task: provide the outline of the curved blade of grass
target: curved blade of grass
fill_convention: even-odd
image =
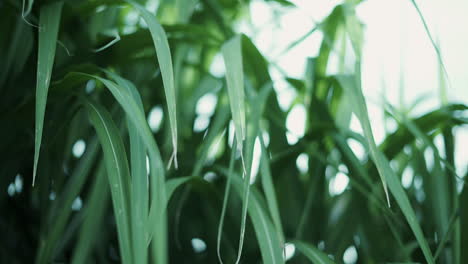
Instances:
[[[83,101],[88,112],[89,118],[95,129],[103,149],[106,168],[117,226],[120,250],[123,263],[132,263],[132,254],[130,246],[130,232],[129,219],[130,213],[129,206],[130,184],[129,171],[125,149],[122,139],[119,134],[118,128],[115,125],[109,113],[101,106],[89,101]]]
[[[166,182],[166,189],[167,199],[166,199],[169,203],[169,201],[176,189],[180,187],[180,186],[193,179],[199,178],[197,177],[191,176],[187,176],[185,177],[180,177],[171,179]]]
[[[225,64],[226,72],[227,87],[231,110],[235,128],[235,132],[237,139],[237,148],[242,154],[242,148],[246,135],[245,121],[244,90],[244,78],[242,60],[241,36],[237,35],[226,42],[221,48]]]
[[[225,133],[226,129],[225,129],[228,123],[229,119],[229,109],[227,105],[221,102],[219,109],[214,116],[214,120],[210,122],[210,128],[208,131],[208,133],[204,139],[199,153],[192,172],[191,175],[196,176],[200,175],[201,172],[204,165],[209,152],[210,148],[216,144],[219,144],[216,141],[217,136]]]
[[[32,9],[33,3],[34,5],[34,0],[30,0],[26,1],[28,2],[27,6],[25,6],[25,0],[23,0],[23,8],[22,12],[23,17],[24,17],[28,16]]]
[[[451,236],[451,234],[454,228],[455,228],[456,222],[458,220],[459,216],[459,210],[457,209],[452,215],[448,224],[445,232],[441,239],[437,248],[434,255],[435,260],[437,260],[440,255],[440,253],[442,253],[447,243]],[[455,261],[454,263],[459,263]]]
[[[364,97],[361,90],[359,82],[358,77],[340,75],[336,78],[345,91],[351,98],[355,106],[354,110],[363,128],[364,134],[367,140],[368,145],[370,153],[373,159],[376,159],[378,149],[377,148],[369,121],[367,108]],[[374,160],[376,164],[384,189],[389,207],[390,207],[390,201],[387,188],[387,181],[381,164]]]
[[[272,87],[270,83],[266,83],[260,90],[258,96],[250,85],[248,87],[252,93],[249,101],[252,111],[252,113],[249,118],[249,129],[246,136],[246,145],[245,158],[246,162],[244,164],[243,154],[241,150],[241,157],[243,173],[243,185],[242,206],[242,210],[240,234],[238,255],[236,263],[239,263],[241,257],[244,241],[246,225],[246,220],[249,207],[250,189],[251,181],[250,183],[254,146],[256,138],[259,133],[260,118],[262,114],[265,102]]]
[[[412,120],[423,133],[428,133],[447,122],[451,123],[452,126],[464,124],[462,120],[458,120],[455,116],[455,112],[462,112],[468,110],[467,106],[460,104],[452,104],[440,108]],[[414,135],[404,126],[400,126],[395,132],[390,135],[379,145],[379,149],[383,152],[388,159],[392,159],[402,150],[405,145],[409,144],[415,140]]]
[[[304,242],[298,241],[294,241],[292,242],[296,247],[296,248],[304,254],[312,263],[319,264],[333,264],[334,262],[328,256],[328,255],[311,245]]]
[[[156,17],[144,8],[144,7],[133,1],[127,0],[134,8],[138,10],[148,26],[153,40],[160,68],[164,86],[171,130],[172,135],[173,153],[169,162],[168,167],[170,167],[172,159],[176,168],[178,167],[177,158],[177,125],[176,102],[176,88],[174,84],[174,75],[171,54],[165,31],[156,19]]]
[[[34,186],[36,175],[41,143],[48,90],[50,84],[51,76],[55,55],[56,45],[63,2],[59,1],[41,7],[40,14],[40,19],[38,51],[37,81],[36,88],[36,108],[35,131],[35,146],[34,157],[33,180],[32,185]]]
[[[414,234],[419,244],[428,263],[435,263],[427,241],[418,222],[414,211],[412,208],[408,198],[397,176],[390,166],[389,161],[377,147],[373,137],[365,100],[361,90],[359,65],[358,64],[356,76],[337,76],[337,78],[348,95],[353,101],[355,107],[354,110],[361,125],[368,143],[370,154],[376,166],[380,176],[384,184],[388,184],[390,190],[395,198]],[[387,193],[387,200],[389,204],[389,198]]]
[[[355,13],[355,6],[352,4],[344,4],[343,7],[345,15],[344,20],[344,27],[348,34],[349,38],[351,42],[351,45],[358,60],[362,57],[362,49],[364,38],[364,34],[362,26]]]
[[[249,209],[250,189],[250,183],[251,169],[255,139],[258,134],[260,118],[268,95],[272,88],[271,84],[267,82],[261,89],[259,94],[252,97],[252,114],[249,120],[251,125],[250,127],[248,139],[246,145],[246,159],[247,169],[245,169],[244,161],[242,158],[243,172],[243,189],[242,187],[243,194],[241,195],[242,201],[242,209],[240,233],[238,252],[236,263],[239,263],[241,257],[244,240],[247,214]],[[222,230],[229,193],[230,189],[231,179],[233,172],[234,157],[237,150],[237,141],[233,146],[231,156],[231,160],[228,175],[228,181],[226,187],[218,233],[218,260],[222,263],[219,250],[221,239]],[[238,134],[235,134],[235,140],[237,140]],[[241,159],[242,157],[242,151],[241,153]]]
[[[451,87],[450,80],[449,78],[447,69],[446,69],[444,61],[443,61],[439,46],[433,38],[426,21],[418,5],[415,0],[410,0],[417,12],[419,17],[420,17],[421,21],[434,49],[436,52],[439,63],[443,70],[445,76],[447,80],[447,84],[450,88]]]
[[[223,263],[221,256],[221,252],[220,250],[222,235],[223,228],[225,216],[227,208],[227,204],[229,197],[233,172],[234,170],[235,158],[236,148],[233,147],[231,153],[228,173],[227,174],[227,180],[225,188],[223,201],[222,210],[220,218],[218,227],[217,244],[217,255],[218,259],[221,264]],[[234,137],[234,138],[233,145],[235,140],[236,142],[236,137]]]
[[[240,152],[242,163],[245,187],[244,189],[241,223],[241,227],[238,252],[236,263],[239,263],[243,246],[245,231],[245,223],[247,214],[248,206],[250,174],[250,169],[246,169],[243,154],[243,143],[246,139],[245,110],[244,100],[245,96],[244,89],[244,78],[242,60],[241,35],[236,35],[226,42],[221,48],[225,64],[227,85],[228,94],[233,121],[234,121],[236,139],[236,149]],[[246,161],[249,167],[251,160]]]
[[[253,114],[252,117],[254,123],[252,127],[257,131],[258,136],[260,143],[261,148],[260,167],[261,181],[263,189],[266,199],[269,211],[271,216],[279,238],[281,246],[283,246],[285,241],[284,237],[284,233],[282,227],[280,215],[278,207],[276,195],[271,173],[269,161],[268,154],[262,135],[259,129],[260,120],[265,108],[268,97],[270,93],[273,88],[271,83],[266,83],[261,89],[254,101],[255,103],[251,102]]]
[[[266,212],[266,206],[259,192],[252,186],[249,194],[248,213],[254,228],[257,239],[259,244],[262,257],[264,263],[279,264],[284,262],[281,245],[278,235],[278,233]],[[235,175],[229,176],[232,180],[233,187],[242,199],[244,192],[244,187],[243,182],[240,177]],[[226,171],[222,172],[226,174]]]
[[[426,147],[431,149],[432,151],[434,163],[432,172],[428,175],[430,179],[426,184],[431,192],[428,198],[436,212],[432,217],[433,217],[436,224],[436,230],[439,237],[442,237],[449,223],[450,214],[449,216],[450,201],[448,184],[449,178],[444,175],[441,165],[441,161],[442,159],[437,148],[427,135],[422,132],[411,120],[404,115],[400,113],[389,104],[385,106],[391,111],[389,111],[398,122],[403,124],[413,135],[424,143]]]
[[[154,232],[157,234],[155,242],[153,244],[155,257],[157,263],[167,263],[167,235],[165,207],[166,203],[165,178],[165,172],[159,149],[156,143],[143,113],[133,98],[127,90],[111,81],[98,76],[81,73],[73,73],[78,76],[84,76],[95,79],[103,83],[105,87],[107,87],[114,97],[122,107],[127,115],[136,127],[141,138],[145,144],[149,155],[150,163],[150,189],[152,194],[150,211],[146,229],[148,237],[147,242],[148,244]]]
[[[148,263],[146,236],[146,224],[148,213],[148,201],[149,197],[148,190],[146,166],[146,151],[145,146],[138,132],[138,129],[131,120],[133,118],[127,114],[127,125],[129,133],[130,143],[130,156],[132,189],[131,196],[131,214],[132,242],[134,257],[134,263]],[[118,85],[126,89],[133,99],[137,104],[140,111],[144,112],[142,100],[135,86],[129,81],[110,71],[106,71],[107,75],[111,77]]]
[[[276,197],[275,190],[272,178],[269,164],[269,160],[267,156],[268,154],[262,135],[259,135],[259,138],[261,146],[261,155],[260,168],[261,176],[262,182],[261,180],[262,186],[264,191],[269,211],[280,240],[281,245],[285,244],[284,243],[284,234],[281,222],[281,220]]]
[[[93,184],[87,205],[83,210],[85,210],[84,222],[83,222],[76,246],[74,249],[71,264],[78,264],[89,263],[88,258],[92,249],[95,244],[95,237],[104,223],[105,215],[109,200],[109,187],[106,183],[106,173],[104,163],[101,163],[98,168],[95,176],[96,176]]]
[[[37,26],[28,21],[26,18],[31,12],[33,4],[34,4],[34,0],[28,0],[28,3],[26,7],[26,0],[23,0],[22,3],[21,17],[26,24],[33,27],[37,27]]]
[[[39,263],[49,263],[57,245],[57,242],[62,234],[68,222],[68,220],[72,212],[71,207],[74,200],[80,192],[84,184],[91,169],[99,149],[97,139],[93,139],[86,149],[86,151],[71,175],[69,181],[50,210],[49,223],[55,227],[51,229],[43,241],[42,239],[39,247],[39,251],[36,262]]]

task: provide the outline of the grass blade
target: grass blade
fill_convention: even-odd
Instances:
[[[59,1],[41,7],[40,14],[39,33],[38,60],[37,73],[36,96],[35,142],[33,181],[32,185],[34,186],[36,175],[41,143],[48,90],[50,84],[51,76],[55,55],[56,45],[63,2]]]
[[[333,264],[334,262],[323,252],[311,245],[300,241],[293,241],[293,243],[299,251],[301,251],[312,263],[319,264]]]
[[[370,124],[367,108],[364,97],[357,79],[361,76],[354,78],[350,76],[337,76],[338,81],[352,99],[355,105],[354,111],[359,119],[365,135],[371,156],[376,160],[378,150],[376,145]],[[387,199],[388,204],[390,207],[390,202],[387,187],[387,181],[381,164],[375,160],[374,161],[376,164],[384,189]]]
[[[119,134],[118,128],[115,125],[109,113],[101,106],[86,100],[85,105],[91,122],[94,126],[104,152],[104,157],[112,199],[117,228],[120,250],[123,263],[132,263],[132,256],[130,244],[129,244],[131,235],[130,232],[129,219],[130,209],[129,211],[130,183],[129,171],[125,149],[122,139]]]
[[[91,169],[98,152],[98,144],[97,139],[93,139],[88,146],[87,150],[70,177],[69,181],[50,210],[49,219],[49,223],[55,227],[50,229],[45,238],[39,246],[39,251],[36,262],[39,263],[48,263],[52,261],[53,254],[57,246],[57,242],[65,229],[72,211],[71,210],[71,205],[80,192],[84,184]]]
[[[425,147],[432,150],[433,158],[433,168],[431,173],[428,173],[427,186],[431,194],[428,199],[433,207],[437,212],[433,216],[436,227],[436,232],[440,238],[442,237],[449,223],[450,214],[449,216],[450,204],[449,189],[448,184],[450,179],[443,172],[441,165],[442,159],[437,148],[428,136],[421,131],[411,120],[407,118],[404,114],[400,113],[389,104],[386,105],[390,113],[397,122],[405,126],[413,135],[424,143]]]
[[[249,191],[250,169],[246,169],[243,154],[243,143],[246,138],[245,113],[244,98],[245,98],[244,89],[244,78],[242,60],[241,36],[237,35],[226,42],[221,48],[225,64],[227,85],[228,94],[232,116],[234,122],[236,139],[236,145],[235,149],[240,152],[244,178],[244,185],[243,206],[241,220],[241,227],[238,254],[236,263],[239,263],[243,246],[245,231],[245,224],[248,207]],[[249,168],[251,161],[247,161]]]
[[[172,136],[173,153],[169,162],[168,167],[170,167],[172,159],[176,168],[177,168],[177,125],[176,102],[176,88],[174,84],[174,75],[171,54],[165,31],[156,19],[157,18],[142,6],[133,1],[128,0],[128,2],[138,10],[148,26],[153,40],[162,76],[166,98],[167,105]]]
[[[71,263],[76,264],[89,263],[88,258],[96,240],[95,237],[103,223],[103,219],[104,219],[109,200],[109,187],[106,183],[107,179],[106,179],[104,163],[101,163],[98,168],[95,177],[96,175],[89,198],[88,205],[85,209],[85,216],[75,249],[74,250]]]
[[[447,79],[447,85],[450,87],[451,86],[450,81],[448,74],[448,72],[443,61],[439,46],[433,38],[426,21],[418,5],[415,0],[410,0],[413,5],[415,8],[420,18],[426,32],[430,40],[433,47],[436,52],[439,63],[439,64],[443,70],[444,74]]]
[[[387,184],[389,188],[396,200],[413,232],[419,244],[428,263],[434,263],[433,255],[432,254],[427,241],[418,222],[414,211],[412,208],[408,198],[397,176],[390,166],[389,162],[382,152],[379,151],[373,138],[371,127],[369,119],[365,100],[361,90],[360,79],[360,73],[359,66],[357,66],[357,72],[354,78],[350,76],[338,76],[338,80],[348,95],[352,99],[355,106],[354,110],[363,129],[369,148],[370,154],[375,164],[383,182]],[[387,195],[387,199],[389,199],[388,194]]]
[[[241,153],[244,139],[245,141],[246,133],[245,123],[244,88],[244,76],[243,72],[242,59],[241,36],[238,35],[229,40],[222,46],[222,50],[226,71],[227,86],[232,116],[234,122],[237,141],[237,148]]]
[[[218,259],[221,264],[223,263],[221,256],[220,248],[221,244],[223,227],[227,208],[227,204],[229,197],[232,179],[235,161],[235,156],[236,148],[232,147],[231,155],[229,165],[229,169],[227,173],[227,180],[225,188],[223,201],[222,210],[220,218],[218,227],[217,244],[217,255]],[[234,141],[236,141],[236,139],[234,136]]]
[[[269,160],[267,156],[268,154],[263,138],[260,134],[259,137],[262,151],[260,164],[260,168],[262,181],[261,180],[262,186],[264,191],[269,211],[280,240],[281,245],[285,244],[284,243],[284,233],[282,227],[280,215],[278,207],[276,195],[269,164]]]
[[[202,170],[208,155],[209,151],[212,146],[216,146],[219,142],[217,142],[217,138],[220,134],[224,134],[226,130],[225,128],[228,124],[229,118],[229,109],[227,105],[221,102],[218,110],[215,115],[208,131],[208,133],[204,139],[204,143],[201,147],[198,157],[197,161],[195,163],[193,170],[191,174],[193,176],[199,176]]]
[[[127,124],[130,141],[130,162],[132,186],[131,199],[131,205],[130,207],[131,213],[132,243],[134,256],[134,263],[147,263],[147,251],[146,234],[147,230],[145,230],[148,213],[148,198],[149,200],[146,167],[146,151],[145,146],[138,132],[138,129],[131,120],[131,116],[127,115]],[[131,82],[110,71],[105,72],[121,87],[125,88],[137,104],[140,111],[144,113],[143,104],[137,89]]]
[[[279,264],[284,262],[281,245],[278,234],[273,225],[266,212],[265,202],[258,191],[252,186],[249,194],[248,213],[254,228],[259,245],[263,261],[265,263]],[[221,170],[222,173],[232,180],[233,187],[237,192],[242,199],[244,192],[244,184],[240,177],[234,173],[230,176],[226,170]]]
[[[459,212],[457,209],[452,215],[450,220],[446,228],[446,231],[440,240],[439,244],[435,252],[434,257],[436,261],[440,255],[443,251],[448,241],[452,234],[451,234],[454,229],[459,216]],[[455,263],[458,263],[456,260]]]
[[[150,165],[150,188],[152,195],[149,217],[146,228],[148,236],[147,243],[149,243],[154,233],[158,234],[156,240],[153,244],[154,252],[157,263],[167,263],[167,235],[165,207],[166,203],[165,176],[165,172],[159,149],[154,139],[151,131],[145,118],[144,114],[141,109],[127,90],[113,82],[98,76],[81,73],[73,73],[76,75],[95,79],[103,83],[109,90],[124,110],[127,115],[136,127],[141,138],[145,144],[149,155]]]

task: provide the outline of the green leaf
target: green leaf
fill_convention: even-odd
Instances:
[[[258,243],[260,247],[263,263],[270,263],[275,264],[284,263],[282,252],[281,243],[278,234],[266,212],[265,203],[261,197],[259,192],[252,186],[247,199],[249,200],[248,207],[248,213],[254,228]],[[233,173],[233,175],[229,176],[232,180],[233,187],[237,191],[238,195],[242,198],[245,192],[244,189],[245,187],[241,178]]]
[[[428,199],[431,203],[433,209],[437,212],[432,216],[436,224],[436,232],[440,238],[446,232],[446,229],[449,224],[450,213],[449,212],[450,208],[449,191],[448,185],[450,179],[443,172],[441,165],[441,161],[442,159],[437,148],[427,135],[422,132],[415,124],[415,123],[405,116],[404,114],[400,113],[389,104],[387,104],[387,107],[398,122],[404,125],[413,135],[424,143],[425,147],[432,149],[434,164],[432,173],[429,173],[425,186],[427,187],[431,194]]]
[[[228,124],[229,116],[229,108],[226,104],[221,102],[217,105],[219,105],[219,109],[217,110],[212,122],[211,123],[210,128],[206,137],[205,137],[199,153],[198,157],[196,161],[191,175],[195,176],[199,176],[204,165],[210,149],[214,144],[218,144],[220,142],[216,142],[217,137],[225,131],[226,127],[229,123]]]
[[[115,125],[109,113],[101,106],[90,101],[84,101],[90,120],[96,131],[103,149],[106,168],[117,226],[117,231],[121,255],[123,263],[132,263],[132,253],[130,245],[130,240],[131,236],[129,223],[130,211],[129,207],[130,203],[130,174],[124,145],[119,133],[118,129]]]
[[[261,177],[262,181],[261,181],[263,189],[264,190],[268,208],[280,240],[281,244],[284,244],[284,237],[278,205],[276,196],[275,191],[275,187],[272,177],[269,163],[268,154],[263,138],[260,133],[259,136],[261,147],[261,153],[262,151],[260,165]]]
[[[200,178],[198,177],[191,176],[188,176],[184,177],[180,177],[171,179],[166,182],[166,187],[167,201],[169,201],[176,189],[180,187],[180,186],[193,179]]]
[[[237,35],[226,42],[222,47],[222,51],[226,72],[227,86],[231,110],[232,118],[234,122],[237,141],[237,149],[242,153],[243,142],[246,138],[245,117],[245,109],[244,102],[245,98],[244,91],[244,76],[243,72],[242,59],[241,36]]]
[[[222,47],[222,51],[226,72],[227,87],[232,117],[235,128],[236,146],[233,148],[240,152],[242,164],[245,185],[243,199],[239,245],[236,263],[239,263],[241,257],[244,240],[246,219],[247,214],[249,194],[250,168],[250,162],[247,158],[247,163],[249,167],[246,171],[243,154],[243,143],[246,138],[245,113],[244,98],[244,77],[242,59],[241,36],[237,35],[226,42]]]
[[[426,21],[418,5],[415,0],[411,0],[411,2],[415,8],[422,22],[427,35],[429,38],[434,49],[436,53],[439,64],[439,65],[442,69],[444,74],[444,77],[447,78],[447,83],[450,89],[450,81],[447,70],[445,66],[439,46],[433,38]],[[445,93],[445,89],[441,87],[444,91]]]
[[[127,115],[127,127],[129,132],[130,144],[130,163],[132,184],[131,201],[131,215],[132,241],[134,256],[134,263],[147,263],[147,249],[146,234],[148,230],[144,229],[147,227],[146,223],[148,215],[148,201],[149,197],[147,180],[146,163],[146,149],[143,141],[138,132],[138,127],[131,121],[132,116]],[[133,99],[137,104],[140,111],[144,112],[143,104],[137,89],[131,82],[110,71],[105,72],[120,86],[126,89]]]
[[[28,16],[32,9],[33,3],[34,5],[34,0],[29,0],[27,1],[28,3],[25,10],[25,0],[23,0],[23,5],[22,14],[23,18],[27,16]]]
[[[48,231],[44,238],[39,245],[39,251],[37,255],[37,263],[47,263],[51,262],[57,246],[57,242],[63,233],[72,212],[71,207],[74,200],[79,194],[93,165],[99,149],[97,139],[95,138],[89,143],[86,151],[71,175],[69,180],[51,208],[49,214],[48,223],[54,227]]]
[[[304,254],[312,263],[319,264],[333,264],[334,262],[328,256],[328,255],[309,244],[304,242],[298,241],[294,241],[292,242],[296,247],[296,248]]]
[[[375,160],[377,155],[378,150],[376,145],[370,124],[367,107],[365,101],[364,97],[361,90],[360,81],[360,76],[356,77],[339,75],[341,76],[337,76],[338,81],[345,90],[346,94],[350,96],[351,99],[355,106],[354,110],[360,122],[364,132],[371,155],[374,160],[379,171],[379,173],[389,205],[390,205],[390,202],[388,194],[386,179],[381,163]],[[356,73],[357,76],[361,73]]]
[[[169,163],[169,167],[172,160],[174,160],[175,167],[177,168],[177,123],[176,100],[176,88],[174,84],[174,75],[171,54],[165,31],[156,19],[157,18],[143,7],[134,1],[128,0],[128,2],[138,10],[148,26],[153,40],[162,76],[166,98],[167,105],[172,136],[173,152]]]
[[[88,200],[86,201],[87,206],[83,209],[85,213],[84,220],[78,237],[78,241],[74,249],[71,263],[76,264],[89,263],[88,258],[93,247],[97,243],[96,235],[103,226],[108,206],[109,198],[109,186],[107,183],[106,173],[104,163],[101,163],[98,167]]]
[[[370,123],[366,103],[361,89],[359,65],[357,68],[357,72],[355,77],[351,76],[337,76],[338,81],[340,82],[346,93],[352,100],[354,104],[354,111],[362,126],[369,147],[370,155],[376,166],[384,186],[386,193],[386,183],[396,200],[413,232],[421,248],[428,263],[434,263],[434,259],[426,239],[419,224],[414,211],[412,208],[408,198],[396,174],[390,166],[389,162],[382,152],[379,151],[374,140]],[[389,203],[389,198],[387,193],[387,199]]]
[[[229,165],[229,169],[227,173],[227,180],[224,192],[224,195],[222,209],[218,227],[217,244],[217,256],[220,263],[223,263],[220,249],[222,238],[224,222],[227,208],[227,205],[230,193],[231,184],[234,172],[235,158],[236,148],[232,147]],[[234,138],[233,145],[236,140],[235,136]]]
[[[40,14],[39,33],[38,56],[37,73],[36,96],[35,144],[34,158],[33,179],[32,185],[34,186],[41,145],[45,112],[47,99],[48,89],[50,84],[51,76],[55,55],[56,45],[63,2],[59,1],[41,7]]]
[[[130,120],[137,128],[138,133],[145,144],[149,155],[150,165],[150,188],[152,195],[149,217],[146,228],[148,237],[146,241],[150,242],[154,232],[157,234],[156,238],[153,244],[156,259],[158,263],[167,263],[167,240],[166,215],[165,208],[166,202],[165,179],[165,172],[159,149],[154,139],[151,131],[145,118],[144,114],[133,98],[127,90],[111,81],[97,76],[81,73],[75,73],[75,75],[93,78],[103,83],[109,90],[121,106],[127,115],[131,117]]]

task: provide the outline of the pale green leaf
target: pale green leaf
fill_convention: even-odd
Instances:
[[[241,36],[238,35],[227,41],[222,47],[222,50],[226,71],[227,86],[231,110],[232,118],[234,122],[237,141],[237,149],[242,152],[242,146],[243,142],[246,138],[245,115],[245,109],[244,102],[245,98],[244,91],[244,77],[242,59]]]
[[[414,234],[421,248],[428,263],[434,263],[434,259],[426,239],[419,224],[414,211],[397,175],[392,169],[387,159],[377,147],[373,137],[366,104],[361,88],[359,66],[357,66],[357,70],[356,77],[348,76],[337,76],[337,79],[345,90],[347,95],[350,96],[354,106],[354,111],[362,126],[368,144],[371,157],[375,164],[386,190],[386,184],[395,198]],[[389,198],[387,194],[387,199],[389,202]]]

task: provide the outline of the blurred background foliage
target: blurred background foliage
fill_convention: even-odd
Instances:
[[[242,178],[244,164],[236,151],[232,151],[234,132],[221,52],[222,44],[238,34],[241,23],[250,20],[249,0],[188,0],[136,1],[152,13],[167,34],[174,75],[178,136],[178,169],[167,168],[173,149],[169,113],[159,59],[161,54],[154,45],[148,25],[131,2],[106,0],[64,1],[59,23],[55,54],[48,96],[36,183],[32,188],[35,139],[36,75],[38,71],[39,14],[44,7],[56,5],[55,1],[27,1],[5,0],[0,2],[0,139],[0,233],[0,263],[158,263],[167,247],[167,263],[218,263],[217,245],[224,263],[235,263],[245,197],[240,195],[251,182],[244,243],[240,263],[364,263],[407,262],[468,263],[468,198],[468,191],[464,185],[468,164],[455,164],[456,155],[466,155],[455,151],[457,140],[453,133],[454,128],[467,126],[466,106],[441,100],[440,107],[415,115],[412,109],[418,102],[404,108],[393,106],[384,99],[379,102],[384,121],[395,125],[385,128],[385,139],[376,146],[372,135],[360,83],[360,68],[363,39],[362,25],[354,11],[361,1],[346,1],[336,5],[328,15],[306,34],[322,33],[317,57],[303,58],[307,66],[302,78],[288,76],[275,61],[266,59],[247,35],[240,35],[247,125],[247,136],[243,153],[250,176]],[[158,194],[146,181],[137,189],[135,169],[150,163],[144,153],[134,160],[132,137],[149,126],[162,156],[157,170],[165,174],[165,190],[169,199],[166,210],[162,209]],[[72,72],[101,76],[123,87],[128,85],[136,88],[148,125],[132,127],[131,120],[135,119],[102,81]],[[95,105],[98,113],[107,113],[116,141],[122,142],[120,164],[111,164],[99,146],[106,147],[90,110]],[[115,215],[116,197],[109,187],[113,167],[130,169],[131,178],[123,179],[128,193],[123,196],[129,216]],[[271,74],[274,70],[295,93],[290,105],[284,108]],[[233,187],[226,204],[222,237],[218,243],[218,230],[228,178]],[[167,234],[155,232],[150,217],[153,207],[167,220],[158,222]],[[122,247],[119,219],[127,219],[131,239]],[[279,10],[294,9],[294,4],[286,0],[264,1]],[[303,125],[303,135],[293,135],[287,122]],[[301,106],[303,117],[294,119],[289,117],[295,106]],[[362,131],[350,129],[351,120],[358,118]],[[390,189],[388,202],[380,176],[386,181]],[[135,219],[139,213],[145,217],[140,227]],[[304,40],[291,41],[285,52]],[[441,74],[441,91],[447,85]],[[162,238],[150,243],[151,236]]]

